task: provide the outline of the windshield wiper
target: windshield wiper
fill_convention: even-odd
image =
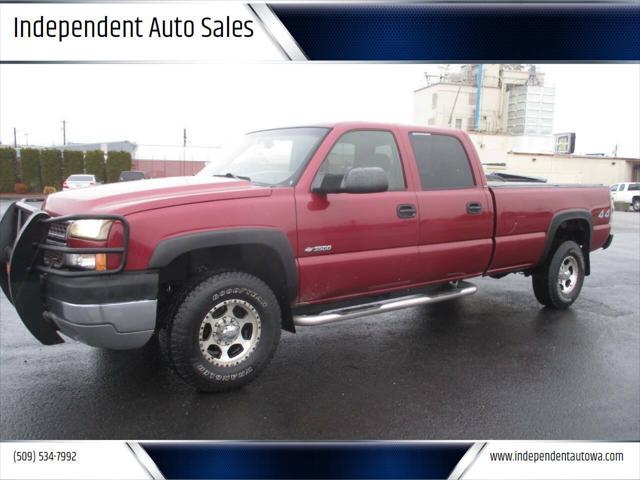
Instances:
[[[221,174],[215,174],[211,176],[217,177],[232,178],[244,180],[251,181],[250,177],[246,176],[235,175],[235,174],[228,172],[229,173]]]

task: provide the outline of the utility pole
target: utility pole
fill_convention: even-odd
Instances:
[[[187,159],[187,130],[186,128],[182,130],[182,165],[180,165],[180,172],[183,176],[184,174],[185,168],[184,164],[186,159]]]
[[[613,156],[617,158],[618,154],[618,150],[619,146],[620,145],[616,144],[614,146],[613,152]]]
[[[184,175],[185,171],[186,152],[187,136],[187,130],[185,127],[183,130],[183,156],[182,175]]]
[[[452,119],[454,112],[462,86],[459,86],[452,106],[448,120],[448,126],[451,127],[452,123]]]
[[[14,127],[13,130],[14,144],[14,148],[17,148],[17,134],[16,127]]]
[[[62,123],[63,142],[63,145],[66,145],[66,120],[63,120]]]

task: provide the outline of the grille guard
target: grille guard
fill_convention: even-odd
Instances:
[[[26,199],[11,204],[0,222],[0,286],[9,300],[15,307],[21,319],[30,332],[42,343],[49,345],[63,342],[54,325],[44,318],[43,274],[70,277],[83,277],[115,274],[121,272],[126,265],[129,235],[129,224],[123,216],[104,214],[72,215],[52,217],[47,213],[28,204]],[[123,230],[123,247],[76,248],[45,243],[50,226],[56,223],[85,219],[113,220],[121,223]],[[116,269],[97,271],[74,270],[51,268],[43,265],[44,252],[48,250],[63,253],[112,253],[121,254],[120,263]]]
[[[45,243],[44,240],[46,236],[39,242],[35,246],[37,250],[46,250],[64,254],[81,254],[102,253],[106,254],[113,253],[121,255],[120,262],[117,268],[103,271],[66,270],[57,268],[53,268],[42,265],[34,266],[38,271],[50,274],[71,277],[107,275],[119,273],[123,271],[126,264],[128,248],[129,232],[129,225],[127,221],[123,216],[108,214],[94,214],[90,215],[72,215],[52,217],[39,221],[45,225],[47,234],[51,224],[69,222],[79,220],[110,220],[121,223],[123,230],[123,243],[122,247],[96,247],[92,248],[76,247],[70,247]]]

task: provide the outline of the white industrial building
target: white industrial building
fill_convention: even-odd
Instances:
[[[414,92],[414,122],[420,125],[458,128],[467,131],[475,143],[486,171],[498,171],[543,177],[552,182],[589,183],[611,184],[621,182],[640,180],[640,159],[559,153],[556,147],[553,126],[553,118],[555,102],[555,88],[545,85],[544,74],[532,65],[510,64],[471,64],[460,66],[459,70],[451,71],[444,65],[439,75],[426,75],[427,85]]]

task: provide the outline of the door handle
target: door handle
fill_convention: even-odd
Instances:
[[[482,204],[478,202],[468,202],[466,206],[466,210],[468,214],[473,215],[474,215],[478,214],[482,212]]]
[[[397,206],[397,214],[399,218],[413,218],[415,217],[417,212],[416,207],[415,205],[409,204],[401,204]]]

